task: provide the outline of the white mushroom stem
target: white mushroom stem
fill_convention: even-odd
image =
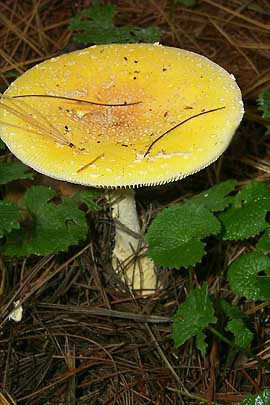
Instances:
[[[134,196],[135,194],[133,190],[130,189],[126,190],[118,190],[111,192],[109,197],[112,205],[112,215],[115,220],[115,244],[112,257],[112,264],[114,269],[128,285],[134,290],[139,290],[143,294],[147,294],[156,290],[157,286],[157,280],[154,263],[150,258],[146,256],[146,248],[145,244],[141,239],[141,233],[139,221],[136,208],[136,204]]]

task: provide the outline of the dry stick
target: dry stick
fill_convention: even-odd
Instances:
[[[63,313],[67,311],[73,313],[81,315],[89,315],[110,317],[115,318],[119,318],[132,320],[137,322],[152,323],[160,324],[161,323],[170,323],[172,322],[171,318],[161,316],[153,315],[146,315],[138,313],[133,313],[108,309],[104,308],[91,307],[79,306],[79,307],[71,305],[54,304],[48,303],[40,303],[36,305],[40,310],[44,309],[46,311],[60,311]]]
[[[166,131],[153,141],[149,146],[147,150],[144,155],[145,158],[147,156],[154,145],[165,136],[180,126],[194,118],[207,114],[213,112],[221,110],[226,108],[227,107],[223,106],[221,107],[220,107],[205,111],[201,112],[189,117],[186,119],[180,122]]]
[[[149,325],[146,323],[145,325],[153,343],[157,350],[160,356],[164,362],[167,366],[173,376],[179,385],[185,390],[185,388],[181,380],[170,363],[159,344]]]
[[[143,102],[141,101],[129,103],[126,102],[122,103],[102,103],[84,100],[81,100],[76,98],[61,96],[36,94],[28,94],[26,95],[12,96],[11,98],[17,99],[20,98],[32,97],[47,98],[61,99],[61,100],[77,102],[81,103],[86,104],[101,106],[115,107],[126,106],[130,106],[140,104]]]

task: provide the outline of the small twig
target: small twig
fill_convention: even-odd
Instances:
[[[50,310],[55,311],[70,312],[85,315],[105,316],[110,317],[117,318],[130,319],[134,321],[140,322],[155,323],[159,324],[160,323],[170,323],[172,322],[171,318],[153,315],[147,315],[136,313],[132,313],[121,311],[111,310],[103,308],[94,308],[82,306],[54,304],[48,303],[41,303],[37,304],[38,308],[50,311]]]
[[[189,394],[187,390],[185,388],[183,383],[171,364],[167,358],[159,344],[150,327],[148,324],[145,324],[146,328],[147,329],[154,344],[160,356],[166,365],[177,382],[182,388],[186,394]],[[184,403],[182,400],[182,398],[180,398],[182,403]]]

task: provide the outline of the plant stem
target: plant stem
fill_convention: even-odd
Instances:
[[[206,328],[215,335],[221,340],[226,343],[232,348],[236,350],[237,352],[240,351],[247,355],[249,357],[251,357],[257,361],[260,367],[265,368],[268,370],[270,370],[270,366],[267,361],[266,361],[250,351],[251,350],[243,349],[241,348],[236,345],[213,327],[210,325]]]
[[[230,346],[234,348],[237,348],[237,346],[231,341],[218,331],[215,328],[210,325],[208,325],[207,329],[215,335],[221,340],[226,343]],[[238,349],[239,351],[239,348]]]

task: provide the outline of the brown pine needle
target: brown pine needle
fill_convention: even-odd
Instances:
[[[63,96],[50,95],[40,94],[25,94],[27,95],[12,96],[14,99],[34,97],[39,98],[50,98],[63,100],[67,101],[78,102],[78,103],[94,105],[108,107],[116,107],[131,106],[143,103],[141,101],[128,103],[127,102],[119,103],[104,103],[96,102],[69,97]]]
[[[210,110],[204,111],[193,115],[178,123],[163,133],[159,136],[149,145],[147,150],[144,155],[145,158],[147,156],[154,145],[165,136],[180,126],[193,119],[206,114],[221,110],[227,108],[224,106],[216,108]]]
[[[78,168],[77,173],[79,173],[84,170],[86,169],[93,164],[99,159],[104,156],[104,153],[102,153],[89,163],[83,166],[79,169]]]
[[[31,114],[24,108],[26,107],[29,109],[28,105],[22,101],[18,102],[12,99],[2,95],[2,100],[5,100],[0,102],[0,108],[1,108],[21,119],[25,123],[31,126],[30,132],[38,132],[35,130],[38,130],[40,134],[53,138],[57,142],[63,144],[69,144],[70,142],[62,135],[58,129],[51,124],[47,118],[38,111],[31,106]],[[23,129],[28,130],[28,128],[26,127]],[[11,106],[7,104],[7,103],[11,103]],[[36,117],[35,119],[34,114]]]

